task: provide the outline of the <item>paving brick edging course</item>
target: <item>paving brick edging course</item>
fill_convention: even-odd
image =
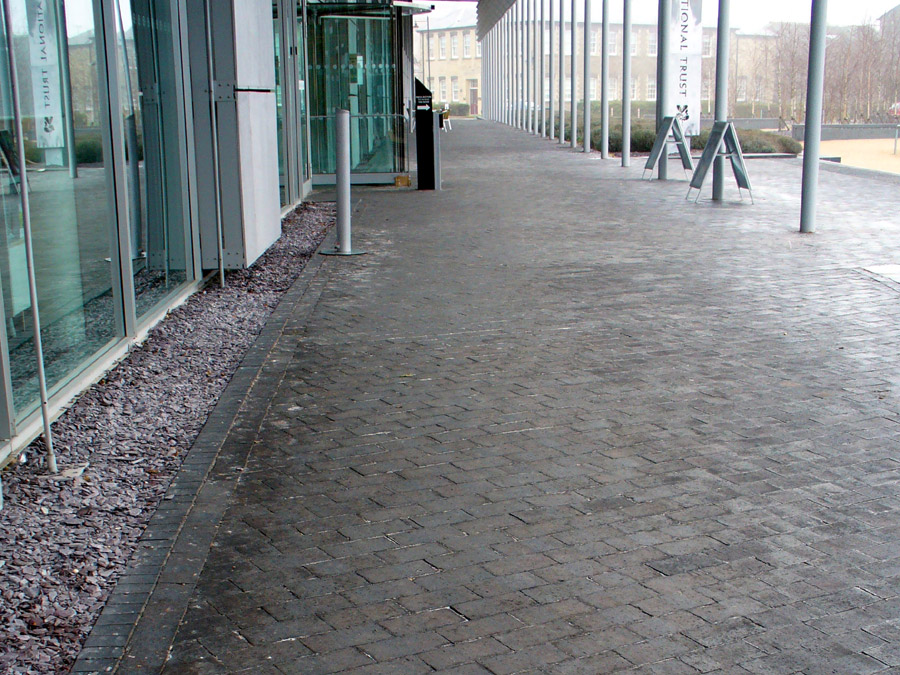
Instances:
[[[141,538],[136,549],[70,671],[76,673],[127,672],[158,672],[163,666],[219,526],[271,400],[278,387],[299,337],[285,335],[286,321],[309,314],[317,303],[325,282],[319,274],[325,257],[317,254],[312,257],[290,289],[284,294],[253,345],[248,350],[175,476]],[[334,248],[335,232],[331,229],[317,250]],[[244,406],[249,399],[261,405]]]

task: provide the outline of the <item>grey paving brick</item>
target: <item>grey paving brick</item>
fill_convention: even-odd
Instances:
[[[256,385],[205,484],[203,457],[193,457],[136,555],[131,591],[147,590],[199,485],[216,487],[197,514],[197,528],[179,544],[165,578],[185,584],[190,599],[174,641],[170,670],[193,659],[232,672],[258,665],[286,672],[617,672],[871,672],[897,666],[900,560],[900,492],[897,485],[900,317],[897,287],[859,268],[890,259],[899,233],[897,184],[823,169],[819,235],[796,235],[798,162],[753,161],[756,204],[685,202],[683,181],[641,182],[639,166],[627,170],[485,122],[462,122],[445,140],[445,190],[434,194],[355,188],[364,205],[354,220],[366,258],[320,261],[312,297],[282,309],[281,324],[260,341],[236,381]],[[98,626],[127,626],[143,605],[125,602],[126,583]],[[225,509],[210,549],[201,526],[214,520]],[[241,455],[247,464],[237,482],[227,460]],[[230,420],[224,407],[217,421],[221,434]],[[283,373],[271,377],[270,349]]]

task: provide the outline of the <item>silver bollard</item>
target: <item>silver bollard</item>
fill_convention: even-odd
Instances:
[[[336,161],[335,180],[336,178],[337,243],[335,249],[330,251],[320,251],[324,255],[339,255],[346,256],[363,254],[365,251],[353,251],[352,246],[351,217],[350,161],[350,114],[348,110],[337,109],[335,119]]]

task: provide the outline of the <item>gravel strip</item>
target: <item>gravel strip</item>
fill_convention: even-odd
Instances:
[[[195,294],[151,330],[145,342],[135,348],[104,379],[80,397],[52,426],[61,468],[90,463],[81,478],[60,482],[47,478],[43,465],[43,442],[36,440],[24,455],[27,459],[2,473],[6,502],[0,514],[0,673],[59,673],[70,668],[171,480],[215,404],[284,292],[293,284],[334,220],[333,204],[305,204],[283,219],[283,235],[251,269],[227,273],[225,290],[215,284]]]

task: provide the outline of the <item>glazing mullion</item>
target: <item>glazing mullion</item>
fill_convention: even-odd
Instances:
[[[116,17],[113,3],[102,0],[93,1],[98,38],[97,60],[100,73],[100,104],[103,122],[101,126],[105,160],[112,170],[107,173],[108,192],[114,196],[115,213],[111,221],[111,235],[114,243],[111,247],[111,253],[113,269],[119,269],[119,283],[113,283],[114,297],[118,296],[116,304],[116,318],[122,334],[132,338],[136,333],[136,321],[135,298],[129,227],[126,167],[124,152],[124,131],[121,116],[110,114],[114,110],[122,110],[121,87],[116,66]],[[106,85],[106,96],[102,92],[104,81]]]

